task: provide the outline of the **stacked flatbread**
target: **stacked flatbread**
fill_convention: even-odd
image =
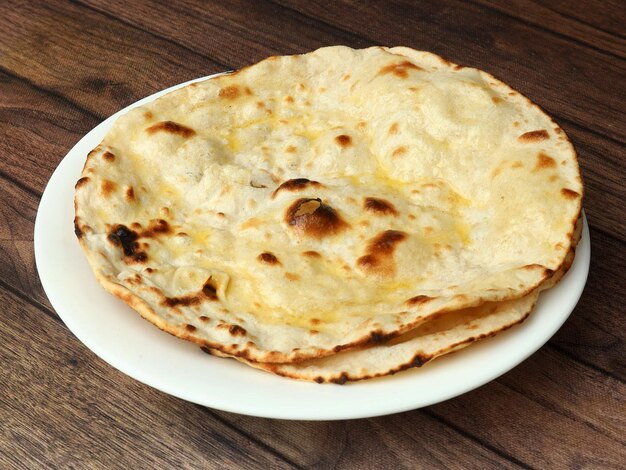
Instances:
[[[519,323],[531,312],[540,291],[554,285],[571,264],[580,231],[582,184],[574,150],[561,128],[526,98],[484,72],[455,65],[435,55],[400,47],[357,50],[330,46],[305,55],[270,58],[239,71],[185,87],[121,116],[98,147],[90,153],[76,188],[76,233],[99,282],[161,329],[199,344],[214,354],[234,357],[257,368],[304,380],[341,382],[389,374],[424,362]]]

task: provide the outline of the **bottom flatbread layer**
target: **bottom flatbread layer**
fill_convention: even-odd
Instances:
[[[462,348],[476,341],[493,335],[523,321],[530,313],[539,295],[538,290],[520,299],[509,301],[488,303],[478,307],[470,308],[444,314],[423,324],[416,328],[387,342],[360,349],[345,351],[332,356],[295,363],[282,364],[278,363],[257,363],[235,358],[251,366],[283,376],[307,381],[340,383],[389,375],[413,367],[420,366],[439,356]],[[222,357],[228,357],[218,351],[210,350],[211,354]]]

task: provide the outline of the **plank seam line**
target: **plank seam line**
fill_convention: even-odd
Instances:
[[[621,61],[625,61],[625,58],[612,52],[601,49],[594,45],[577,39],[559,32],[551,30],[541,25],[498,9],[475,0],[471,2],[480,8],[488,10],[512,19],[538,30],[543,31],[547,33],[578,45],[581,47],[593,50],[600,54],[612,57]]]
[[[28,304],[36,308],[57,322],[63,324],[62,320],[58,316],[45,306],[35,301],[29,297],[20,290],[16,288],[10,284],[6,283],[4,279],[0,279],[0,287],[6,290]]]
[[[593,232],[598,232],[603,235],[613,239],[615,241],[623,245],[626,244],[626,241],[620,238],[616,235],[612,233],[607,231],[603,228],[598,227],[589,225],[590,235],[590,239]]]
[[[551,9],[549,3],[544,6],[551,11],[559,15],[572,20],[578,23],[588,26],[593,29],[595,29],[613,37],[620,39],[626,40],[626,36],[623,35],[616,32],[605,29],[591,23],[584,21],[581,19],[556,10],[552,8]]]
[[[12,175],[8,174],[1,169],[0,170],[0,179],[3,179],[22,190],[34,196],[39,200],[42,196],[42,193],[32,188],[13,177]]]
[[[531,470],[534,468],[523,462],[504,451],[501,450],[477,437],[441,416],[428,407],[429,408],[422,408],[420,411],[432,418],[437,420],[461,435],[487,449],[493,453],[514,464],[522,468]]]
[[[325,26],[351,36],[355,39],[359,39],[364,40],[374,46],[379,45],[379,41],[375,41],[371,38],[360,33],[357,33],[340,26],[332,24],[322,19],[308,14],[290,6],[282,4],[278,1],[274,0],[267,0],[268,2],[287,10],[297,14],[298,15],[313,21],[315,23],[321,24]]]
[[[17,74],[7,69],[0,65],[0,71],[13,78],[23,82],[37,91],[50,96],[68,105],[72,108],[79,111],[85,115],[94,119],[100,122],[104,120],[104,117],[83,107],[64,95],[56,91],[38,85],[26,77]]]
[[[194,55],[210,61],[215,65],[221,68],[225,71],[232,70],[232,67],[226,64],[219,62],[213,58],[194,50],[183,44],[170,38],[161,35],[147,29],[141,27],[105,11],[99,9],[89,4],[84,3],[79,0],[69,0],[69,2],[81,7],[88,9],[97,13],[98,14],[129,27],[142,32],[151,36],[169,43],[181,48]]]
[[[276,457],[279,458],[294,468],[301,470],[305,468],[297,464],[289,458],[257,438],[243,430],[238,426],[221,417],[217,412],[207,407],[200,405],[196,405],[204,410],[222,424],[229,427],[242,436],[249,440]]]
[[[529,400],[546,409],[564,417],[565,418],[579,423],[586,427],[590,428],[605,438],[623,445],[623,447],[626,443],[612,436],[607,434],[605,430],[597,427],[591,423],[575,415],[566,413],[559,408],[551,405],[547,401],[540,398],[534,397],[515,387],[498,379],[497,380],[498,384],[502,385],[523,398]]]
[[[607,370],[592,363],[590,363],[580,358],[566,349],[560,346],[551,340],[547,344],[548,347],[554,350],[558,353],[569,358],[569,359],[597,372],[601,374],[609,377],[613,379],[622,384],[626,384],[626,380],[623,379],[616,375],[612,372]]]

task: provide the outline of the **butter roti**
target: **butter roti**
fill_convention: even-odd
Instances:
[[[90,153],[76,188],[76,232],[99,282],[157,326],[173,334],[232,355],[263,362],[287,362],[325,356],[369,341],[407,332],[436,313],[527,296],[561,266],[571,246],[573,230],[581,209],[582,185],[574,150],[561,129],[533,103],[484,72],[451,64],[437,56],[404,48],[355,50],[332,46],[302,56],[273,57],[240,71],[180,89],[122,116],[97,148]]]

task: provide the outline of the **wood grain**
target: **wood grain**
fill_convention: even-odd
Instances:
[[[573,4],[566,0],[554,0],[550,2],[550,9],[560,15],[560,18],[555,18],[554,26],[546,25],[547,29],[556,30],[560,30],[565,27],[561,25],[563,17],[591,27],[597,30],[602,31],[622,39],[626,39],[625,29],[626,13],[621,0],[599,0],[581,7]],[[515,8],[516,14],[523,14],[525,5],[519,5]],[[597,47],[603,48],[596,43],[594,43]]]
[[[530,0],[519,0],[515,2],[499,2],[491,0],[475,0],[476,3],[483,5],[512,17],[542,28],[546,32],[556,35],[561,35],[592,48],[622,59],[626,58],[626,38],[624,34],[624,24],[626,24],[626,11],[622,2],[596,2],[597,8],[586,8],[567,2],[537,2]],[[609,17],[615,22],[615,26],[621,25],[612,32],[610,26],[606,29],[599,25],[606,25]]]
[[[438,418],[471,438],[494,445],[494,450],[511,459],[511,448],[515,451],[514,463],[532,467],[575,468],[579,465],[600,468],[618,468],[626,455],[622,430],[626,423],[623,416],[612,414],[626,398],[626,386],[618,381],[590,371],[579,365],[573,367],[566,357],[545,349],[502,378],[474,392],[422,411],[414,411],[383,418],[365,420],[351,431],[343,431],[333,441],[336,445],[344,445],[347,453],[352,448],[362,448],[359,437],[364,431],[370,439],[378,434],[377,429],[384,429],[386,446],[399,447],[398,441],[413,440],[412,446],[423,452],[431,452],[440,445],[424,427],[425,416]],[[257,433],[270,432],[284,454],[303,452],[299,445],[310,445],[312,436],[319,436],[319,446],[325,446],[329,435],[335,436],[334,424],[286,422],[273,421],[269,431],[264,421],[234,415],[232,419]],[[452,454],[453,462],[464,457],[454,453],[455,445],[447,445],[447,452]],[[597,380],[594,390],[578,385]],[[445,468],[451,466],[447,460],[439,460]],[[350,461],[359,462],[358,457],[349,455]],[[348,435],[349,442],[345,443],[344,432]],[[432,456],[440,459],[444,456]]]
[[[0,321],[0,421],[0,468],[172,468],[370,468],[622,468],[626,459],[624,442],[626,389],[625,302],[624,156],[625,52],[624,10],[620,2],[597,2],[580,9],[560,0],[548,3],[444,0],[440,2],[336,2],[324,5],[293,0],[270,2],[147,2],[79,0],[55,2],[0,2],[0,301],[5,306]],[[210,410],[172,398],[129,379],[101,361],[72,336],[52,310],[37,277],[31,240],[39,198],[55,166],[82,135],[110,114],[141,97],[184,80],[252,63],[269,55],[305,52],[331,43],[362,47],[376,44],[403,45],[432,50],[453,60],[488,70],[540,103],[564,127],[577,149],[586,184],[585,205],[592,231],[592,266],[586,290],[569,320],[547,345],[516,369],[474,392],[428,408],[381,418],[340,422],[305,422],[259,419]]]
[[[624,256],[624,243],[593,229],[591,233],[592,253],[590,271],[585,290],[575,310],[561,329],[552,339],[549,344],[555,346],[560,351],[571,355],[579,361],[594,366],[626,383],[626,340],[624,332],[626,331],[626,318],[624,314],[624,274],[626,270],[626,260]]]
[[[62,95],[91,113],[100,116],[107,116],[142,97],[177,83],[218,71],[223,71],[224,67],[209,59],[135,28],[131,28],[79,5],[67,2],[42,2],[30,4],[13,4],[9,2],[0,2],[0,14],[7,25],[6,30],[0,37],[0,67],[11,70],[13,74],[28,78],[34,84]],[[101,46],[88,48],[89,44]],[[129,80],[129,70],[134,76]]]
[[[62,97],[38,89],[24,80],[0,71],[0,131],[3,136],[0,140],[0,152],[3,156],[1,171],[40,194],[44,189],[51,174],[70,148],[86,133],[105,117],[91,115],[74,106]]]
[[[460,469],[466,468],[470,460],[473,468],[519,468],[507,455],[500,455],[423,411],[414,411],[380,418],[339,422],[312,422],[272,420],[235,415],[227,416],[232,422],[271,444],[284,455],[306,468],[423,468]]]
[[[499,450],[515,449],[515,456],[531,468],[622,468],[625,456],[623,443],[596,431],[588,421],[580,421],[576,415],[564,413],[561,407],[552,408],[552,403],[548,403],[536,397],[536,390],[549,386],[551,382],[570,379],[565,375],[571,369],[571,365],[557,369],[554,365],[545,366],[555,357],[541,357],[545,352],[543,350],[522,366],[529,365],[534,383],[522,389],[514,389],[506,384],[507,376],[482,388],[453,400],[431,407],[435,414],[455,418],[457,422],[475,430],[480,439],[489,442]],[[567,382],[571,394],[581,382]],[[613,398],[617,403],[624,400],[624,389],[622,388],[619,396]],[[585,414],[588,403],[583,401],[580,410]],[[595,396],[596,402],[605,399]],[[624,425],[622,413],[620,427]]]

